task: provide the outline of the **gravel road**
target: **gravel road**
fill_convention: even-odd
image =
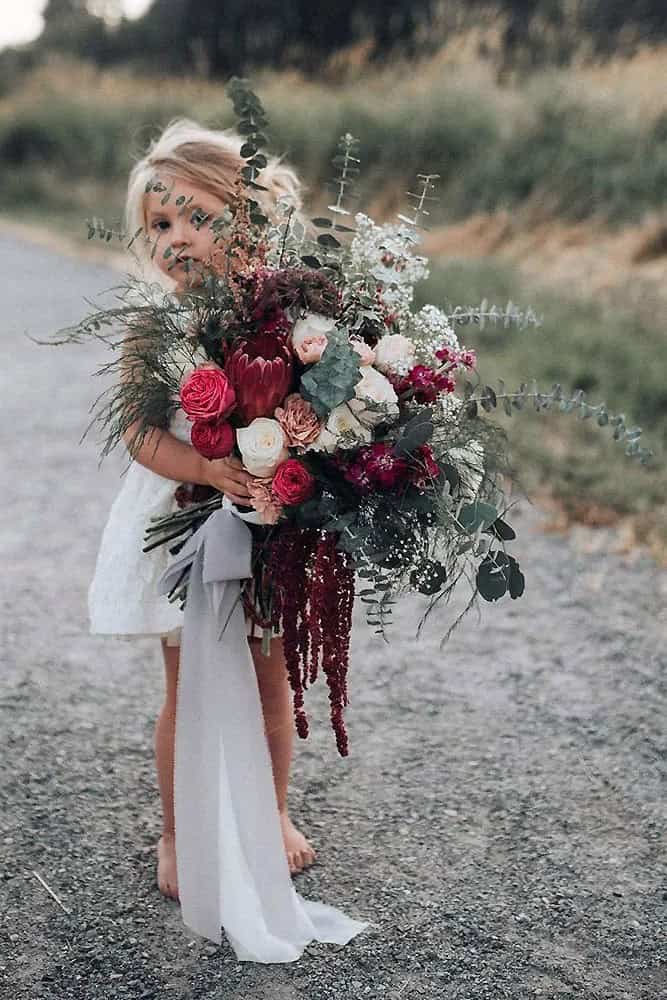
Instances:
[[[159,646],[149,639],[130,643],[87,635],[86,591],[102,526],[117,487],[122,456],[111,456],[98,470],[96,441],[78,442],[99,386],[88,375],[105,356],[96,346],[39,348],[23,335],[43,336],[82,315],[83,299],[113,285],[118,274],[0,233],[0,256],[6,307],[2,320],[3,448],[5,515],[0,530],[2,605],[2,783],[0,793],[0,995],[7,1000],[193,998],[197,1000],[410,1000],[414,998],[644,1000],[667,998],[664,762],[667,574],[641,553],[615,553],[609,532],[577,528],[565,537],[544,532],[544,517],[525,502],[512,520],[521,535],[514,548],[527,575],[527,596],[471,614],[442,653],[438,647],[444,616],[417,643],[413,637],[421,603],[409,600],[400,608],[391,646],[366,632],[357,614],[347,714],[351,755],[340,759],[328,721],[326,685],[321,678],[306,694],[312,736],[295,744],[290,810],[318,850],[318,862],[294,882],[302,895],[335,904],[378,925],[342,947],[312,944],[298,962],[286,965],[239,964],[226,942],[220,949],[193,936],[182,923],[178,904],[163,898],[156,887],[154,846],[160,829],[152,734],[163,685]]]

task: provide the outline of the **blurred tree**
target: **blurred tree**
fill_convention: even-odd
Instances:
[[[110,42],[106,23],[102,17],[92,13],[89,9],[87,0],[48,0],[43,13],[44,27],[38,43],[43,50],[55,50],[90,58],[97,62],[106,62],[110,55]]]
[[[368,42],[368,58],[377,62],[399,53],[412,59],[442,46],[450,33],[483,19],[503,17],[502,72],[529,71],[546,63],[564,63],[582,48],[605,54],[641,41],[667,38],[667,0],[335,0],[282,0],[281,5],[272,0],[154,0],[142,18],[130,21],[122,16],[121,0],[48,0],[44,13],[44,32],[33,48],[37,54],[54,49],[97,61],[101,64],[131,62],[147,69],[176,73],[191,72],[214,77],[251,73],[260,68],[296,67],[316,75],[335,54],[362,42]]]
[[[382,58],[396,46],[409,44],[417,27],[429,19],[437,3],[432,0],[340,0],[336,3],[318,3],[313,0],[291,0],[278,6],[273,0],[168,0],[155,0],[137,26],[144,38],[150,38],[152,52],[169,61],[172,69],[179,70],[198,68],[207,74],[219,76],[246,72],[260,66],[294,65],[315,72],[330,55],[364,38],[372,39],[374,58]]]

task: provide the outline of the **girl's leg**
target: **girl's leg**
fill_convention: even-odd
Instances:
[[[180,647],[167,645],[163,638],[161,642],[164,662],[166,687],[165,700],[156,722],[154,742],[159,790],[162,804],[163,823],[163,831],[157,845],[158,861],[158,884],[162,894],[178,900],[178,890],[175,845],[174,806],[173,777],[174,773],[174,748],[176,709],[176,694],[178,675]]]
[[[281,639],[272,639],[270,656],[262,656],[260,640],[250,639],[250,648],[255,666],[273,772],[283,837],[290,870],[294,874],[313,863],[316,853],[308,841],[293,824],[287,811],[287,796],[293,741],[292,697],[284,659]],[[180,646],[169,646],[162,640],[166,687],[165,700],[157,720],[155,730],[155,753],[163,816],[163,832],[158,842],[158,886],[164,895],[178,900],[178,887],[175,846],[174,799],[173,787],[176,704]]]
[[[294,827],[288,813],[287,802],[289,775],[292,756],[294,726],[292,704],[292,694],[284,659],[282,640],[278,638],[272,639],[269,656],[264,656],[261,651],[261,639],[250,638],[249,643],[255,667],[264,716],[265,730],[271,758],[282,831],[291,873],[297,872],[313,863],[316,853],[306,838]]]

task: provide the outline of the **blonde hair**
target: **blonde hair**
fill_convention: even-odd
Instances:
[[[171,121],[159,137],[152,142],[147,153],[132,168],[128,182],[125,212],[125,229],[131,237],[140,227],[145,228],[145,203],[147,187],[160,171],[196,185],[229,204],[235,196],[240,169],[247,163],[240,153],[245,139],[232,129],[216,130],[206,128],[191,119],[181,118]],[[259,172],[258,181],[267,191],[252,191],[252,196],[259,204],[263,212],[272,220],[276,218],[276,208],[279,201],[285,202],[299,214],[302,206],[302,184],[295,171],[282,161],[283,157],[269,156],[267,165]],[[139,247],[148,245],[139,240]]]

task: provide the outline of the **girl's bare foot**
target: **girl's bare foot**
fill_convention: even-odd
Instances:
[[[158,868],[157,877],[159,889],[163,895],[178,900],[179,898],[174,834],[163,834],[159,839],[157,846],[158,860]]]
[[[313,864],[316,857],[316,853],[312,846],[302,833],[294,826],[286,810],[279,813],[283,838],[291,875],[298,872]]]

